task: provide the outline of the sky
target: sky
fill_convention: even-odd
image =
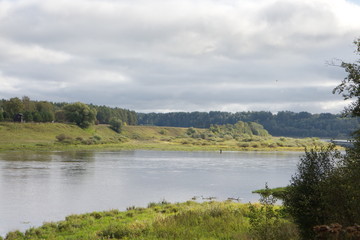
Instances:
[[[273,112],[286,111],[320,113],[324,112],[339,113],[346,104],[340,95],[331,92],[347,76],[343,69],[337,66],[341,61],[353,62],[358,59],[353,41],[360,36],[360,0],[158,0],[0,0],[0,98],[29,96],[33,100],[46,100],[56,102],[81,102],[130,109],[139,112],[206,111],[269,111]]]

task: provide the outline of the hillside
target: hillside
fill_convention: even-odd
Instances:
[[[281,137],[272,137],[261,126],[252,125],[254,133],[259,133],[256,135],[251,132],[240,134],[235,125],[220,126],[212,129],[181,128],[173,127],[137,126],[124,126],[120,134],[112,130],[106,125],[95,125],[87,129],[82,129],[75,125],[58,123],[22,123],[0,122],[0,150],[57,150],[86,149],[139,149],[195,151],[196,150],[216,151],[223,150],[239,151],[246,150],[303,150],[305,146],[311,147],[311,146],[324,144],[325,143],[313,138],[298,139]]]

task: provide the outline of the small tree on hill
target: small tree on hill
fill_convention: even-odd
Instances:
[[[96,117],[96,111],[95,109],[91,109],[88,105],[85,104],[80,102],[75,102],[77,103],[69,104],[65,105],[63,109],[65,113],[66,119],[67,121],[75,123],[80,127],[82,128],[86,128],[95,123]]]
[[[110,128],[118,133],[120,133],[122,129],[123,125],[123,123],[120,119],[112,118],[109,123],[110,124]]]

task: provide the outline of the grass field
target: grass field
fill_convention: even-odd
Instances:
[[[29,229],[24,233],[17,231],[8,233],[5,239],[10,240],[38,239],[69,240],[81,239],[84,240],[107,239],[115,239],[150,240],[161,239],[165,240],[172,239],[211,239],[215,240],[224,239],[234,240],[238,239],[247,240],[253,239],[282,240],[298,239],[298,234],[295,226],[282,210],[281,206],[235,203],[230,201],[220,202],[213,201],[200,203],[192,201],[181,203],[171,204],[163,201],[159,203],[150,203],[147,208],[129,207],[127,211],[121,212],[117,210],[113,210],[105,212],[96,212],[80,215],[74,215],[68,216],[64,221],[45,223],[42,227]]]
[[[57,150],[86,149],[138,149],[161,150],[198,151],[237,151],[255,150],[278,151],[302,151],[306,147],[311,147],[324,144],[324,143],[315,138],[296,139],[292,138],[265,136],[244,136],[244,138],[232,139],[218,138],[206,139],[189,137],[186,133],[188,128],[165,127],[145,126],[124,126],[121,134],[115,132],[106,125],[96,125],[86,129],[81,129],[75,125],[58,123],[18,123],[0,122],[0,150]],[[200,133],[205,129],[196,129]]]
[[[161,150],[198,151],[237,151],[255,150],[276,151],[303,151],[305,147],[311,147],[324,144],[324,143],[315,138],[296,139],[292,138],[265,136],[246,136],[237,139],[217,138],[206,139],[189,137],[187,134],[187,128],[146,126],[124,126],[121,134],[115,132],[106,125],[96,125],[86,129],[81,129],[75,125],[58,123],[20,123],[0,122],[0,150],[54,150],[99,149],[138,149]],[[206,129],[195,129],[200,133]]]

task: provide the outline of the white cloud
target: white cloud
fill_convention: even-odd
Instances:
[[[17,92],[20,88],[20,86],[19,86],[21,81],[18,79],[6,76],[0,71],[0,94],[6,95],[7,94],[17,94]]]
[[[66,62],[72,59],[72,56],[63,52],[44,48],[38,45],[32,44],[19,44],[0,38],[0,58],[4,58],[8,61],[20,62],[27,61],[37,61],[37,62],[53,64],[62,63]]]
[[[338,111],[339,106],[328,102],[341,101],[341,97],[331,95],[331,89],[339,83],[345,74],[341,69],[326,66],[325,62],[334,58],[353,59],[353,49],[352,42],[360,31],[360,6],[345,0],[193,0],[126,0],[122,1],[106,0],[44,0],[2,0],[0,4],[0,69],[7,78],[17,79],[16,89],[30,96],[47,96],[51,99],[65,99],[131,108],[135,110],[158,109],[209,110],[261,108],[279,110],[294,110],[308,107],[310,111]],[[7,87],[3,92],[14,92],[7,80]]]

